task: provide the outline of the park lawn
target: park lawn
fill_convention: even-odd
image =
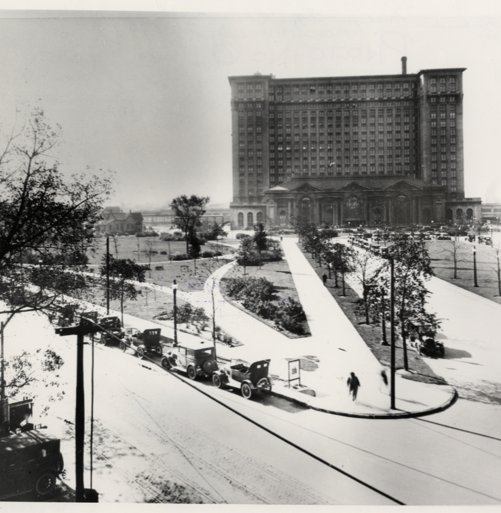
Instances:
[[[346,296],[342,296],[343,290],[340,276],[338,281],[339,287],[334,288],[334,279],[328,280],[327,285],[328,290],[335,299],[373,354],[382,365],[389,367],[391,362],[390,346],[381,345],[382,335],[382,330],[380,325],[366,324],[365,319],[356,313],[357,300],[360,298],[354,290],[346,283]],[[427,383],[446,384],[445,380],[435,374],[423,360],[418,353],[410,348],[409,341],[407,341],[407,348],[408,364],[411,374],[404,374],[403,377],[416,381]],[[297,244],[320,279],[327,269],[321,267],[307,252],[303,251],[300,244]],[[403,369],[403,348],[397,339],[396,344],[396,369]],[[390,337],[389,330],[387,325],[387,338],[389,343]]]
[[[169,254],[180,253],[186,253],[186,245],[185,241],[163,241],[156,237],[119,236],[115,238],[110,237],[109,250],[110,254],[115,258],[126,259],[131,259],[143,264],[149,264],[149,245],[151,242],[151,250],[158,253],[151,255],[151,263],[167,262]],[[95,238],[95,253],[88,249],[87,254],[90,266],[101,266],[106,252],[106,237]],[[234,251],[225,244],[228,243],[237,242],[231,238],[218,241],[208,241],[201,247],[201,251],[219,251],[224,255]],[[166,254],[161,254],[162,250]]]
[[[267,262],[262,264],[261,269],[257,266],[247,266],[245,270],[245,275],[251,277],[261,277],[266,279],[274,284],[277,290],[276,299],[278,301],[290,298],[300,302],[299,298],[287,261],[284,259],[278,262]],[[246,313],[252,316],[271,327],[275,327],[275,323],[271,320],[263,319],[241,306],[239,302],[228,296],[226,286],[229,278],[244,276],[244,268],[238,265],[234,265],[221,281],[222,286],[221,291],[225,300]],[[294,334],[285,330],[281,332],[289,338],[301,338],[311,336],[311,333],[307,321],[303,323],[304,334],[300,335]]]
[[[499,296],[496,255],[494,248],[483,244],[476,244],[477,287],[474,286],[473,253],[473,245],[464,241],[458,242],[457,279],[454,279],[454,267],[452,253],[452,241],[431,241],[427,244],[433,269],[437,277],[495,302],[501,305],[501,297]]]

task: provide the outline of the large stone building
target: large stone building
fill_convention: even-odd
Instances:
[[[407,74],[406,57],[402,57],[402,74],[390,75],[315,78],[277,79],[272,75],[255,75],[231,77],[233,200],[230,206],[232,226],[241,229],[261,221],[270,226],[287,226],[298,216],[334,225],[432,223],[453,222],[460,218],[481,218],[480,198],[465,198],[463,146],[463,68],[423,70],[415,74]]]

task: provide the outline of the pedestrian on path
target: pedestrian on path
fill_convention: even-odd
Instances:
[[[322,275],[322,279],[324,286],[326,286],[327,280],[327,276],[325,273]]]
[[[388,387],[388,378],[387,374],[386,369],[383,368],[380,373],[381,377],[380,390],[381,393],[387,393]]]
[[[351,372],[350,375],[347,380],[348,389],[353,401],[355,401],[357,397],[358,389],[361,385],[360,382],[354,372]]]

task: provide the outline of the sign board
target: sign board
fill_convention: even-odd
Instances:
[[[301,384],[300,379],[300,361],[301,360],[297,359],[296,360],[292,360],[288,361],[288,385],[290,386],[292,381],[296,381],[297,379],[299,385]]]

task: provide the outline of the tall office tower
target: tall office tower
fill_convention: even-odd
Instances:
[[[472,218],[480,213],[480,200],[464,198],[463,117],[462,68],[426,70],[407,75],[407,61],[403,56],[401,74],[368,76],[277,79],[272,75],[255,75],[231,77],[233,197],[230,212],[233,228],[244,228],[263,221],[267,226],[289,226],[297,216],[334,225],[364,225],[452,222],[461,216]]]

